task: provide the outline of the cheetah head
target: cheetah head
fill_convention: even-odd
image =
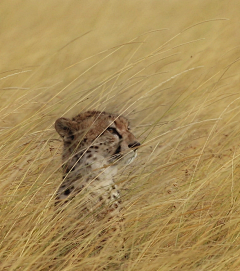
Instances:
[[[64,150],[65,154],[70,152],[72,154],[85,152],[93,152],[101,156],[111,164],[116,164],[123,161],[125,164],[129,164],[133,161],[137,154],[136,151],[140,144],[130,130],[129,122],[125,117],[104,112],[94,111],[88,111],[78,115],[72,119],[60,118],[55,122],[55,129],[63,139],[64,143]]]

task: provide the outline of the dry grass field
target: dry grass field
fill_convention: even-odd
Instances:
[[[216,270],[240,270],[240,91],[240,40],[239,1],[196,0],[192,1],[162,1],[154,0],[108,1],[58,0],[38,1],[2,0],[0,4],[1,45],[0,56],[0,224],[0,270],[9,271],[86,270],[167,271],[174,270],[195,271]],[[61,182],[61,141],[53,126],[56,119],[62,116],[70,117],[89,109],[104,110],[125,115],[130,119],[134,133],[141,143],[137,159],[129,166],[120,170],[117,182],[121,188],[124,205],[125,227],[123,234],[125,241],[125,251],[114,249],[115,237],[110,238],[101,250],[95,251],[101,241],[98,233],[112,225],[108,223],[87,222],[83,219],[75,220],[70,210],[60,214],[54,211],[54,194]],[[83,227],[84,231],[79,233],[78,229]]]

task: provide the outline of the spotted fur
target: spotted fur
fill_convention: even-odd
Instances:
[[[117,167],[121,164],[128,164],[132,162],[136,156],[136,150],[140,145],[130,130],[129,122],[125,117],[104,112],[94,111],[88,111],[78,115],[72,119],[60,118],[55,122],[55,128],[58,133],[63,139],[63,151],[62,155],[63,169],[63,180],[56,194],[56,205],[63,204],[77,196],[81,193],[88,192],[85,209],[91,213],[95,208],[99,204],[104,206],[100,216],[108,214],[112,216],[119,213],[120,207],[120,193],[114,181],[114,177],[117,172]]]

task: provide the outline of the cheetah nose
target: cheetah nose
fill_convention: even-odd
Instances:
[[[133,144],[129,144],[128,146],[129,148],[133,148],[137,149],[141,144],[138,142],[134,142]]]

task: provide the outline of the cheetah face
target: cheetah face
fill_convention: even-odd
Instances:
[[[88,111],[78,115],[71,120],[70,119],[62,118],[58,119],[55,124],[55,129],[63,139],[64,143],[64,149],[65,153],[70,152],[69,155],[74,152],[78,153],[83,151],[87,152],[91,151],[101,156],[108,161],[109,164],[121,162],[128,164],[132,162],[137,155],[136,151],[140,144],[130,130],[129,122],[125,117],[104,112],[92,111]]]
[[[137,149],[140,145],[140,144],[130,130],[130,126],[128,121],[124,117],[119,117],[116,119],[112,119],[109,121],[109,125],[106,129],[96,141],[101,146],[103,143],[104,147],[102,148],[105,153],[105,157],[107,157],[110,163],[115,163],[122,162],[126,164],[130,164],[134,160],[137,155]]]

